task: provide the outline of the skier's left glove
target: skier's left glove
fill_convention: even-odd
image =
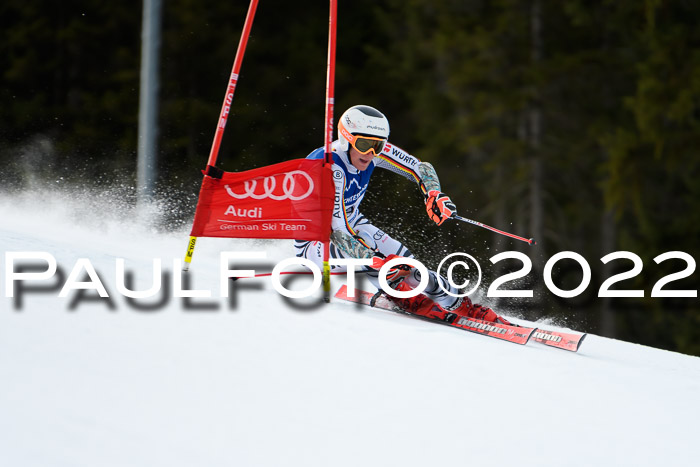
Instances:
[[[411,272],[411,266],[404,264],[398,264],[387,271],[386,277],[389,282],[398,282],[404,279]],[[378,270],[388,261],[397,258],[402,258],[398,255],[392,254],[385,257],[375,256],[372,259],[372,264],[368,266],[373,269]]]
[[[437,190],[430,190],[426,198],[426,208],[428,215],[436,224],[440,225],[449,218],[456,212],[456,207],[449,196]]]

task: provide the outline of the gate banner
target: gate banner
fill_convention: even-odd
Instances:
[[[243,172],[222,172],[220,177],[205,174],[198,201],[191,236],[200,237],[218,237],[315,240],[327,242],[330,236],[334,191],[330,167],[324,167],[324,160],[297,159]]]

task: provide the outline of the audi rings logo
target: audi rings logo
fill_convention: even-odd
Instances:
[[[244,193],[235,193],[229,185],[225,185],[227,193],[232,197],[238,199],[244,199],[249,198],[260,200],[268,198],[276,201],[285,200],[298,201],[306,198],[313,192],[314,186],[313,180],[306,172],[299,170],[295,170],[290,172],[272,175],[267,177],[244,181]],[[258,182],[262,179],[262,190],[258,188]]]

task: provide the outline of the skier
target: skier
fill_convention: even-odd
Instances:
[[[335,191],[330,252],[331,258],[361,258],[372,259],[372,266],[366,269],[369,278],[378,289],[378,269],[388,260],[397,257],[414,258],[407,247],[375,226],[360,212],[359,207],[368,187],[369,180],[375,167],[385,168],[416,182],[424,196],[427,214],[436,224],[441,225],[457,211],[450,197],[442,192],[437,175],[431,163],[423,162],[388,141],[389,123],[386,117],[375,108],[365,105],[356,105],[344,112],[337,123],[338,139],[332,143],[333,161],[332,169]],[[467,297],[456,297],[446,293],[443,288],[455,294],[459,292],[443,277],[429,270],[429,282],[424,292],[413,298],[389,298],[407,312],[451,322],[460,315],[492,322],[508,323],[491,309],[474,303]],[[394,289],[400,291],[412,290],[420,284],[421,274],[417,268],[405,266],[391,269],[386,277]],[[322,242],[307,241],[295,240],[296,256],[307,258],[321,267],[323,262]],[[322,159],[326,155],[323,147],[312,152],[307,159]],[[341,270],[345,266],[335,266]]]

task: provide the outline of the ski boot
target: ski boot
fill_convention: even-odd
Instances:
[[[458,299],[455,305],[447,309],[434,302],[422,293],[414,297],[404,298],[389,297],[393,302],[405,312],[452,323],[460,317],[465,317],[477,319],[489,322],[511,325],[506,319],[499,316],[491,309],[478,304],[474,304],[467,296]],[[394,289],[398,291],[408,291],[413,289],[403,282],[394,285]]]
[[[435,318],[441,319],[441,316],[434,316],[430,314],[434,302],[422,293],[415,296],[407,298],[401,298],[390,296],[387,297],[402,310],[408,313]],[[412,290],[413,289],[401,281],[396,284],[391,284],[395,291],[404,292]]]
[[[451,322],[455,320],[458,316],[478,319],[484,321],[510,325],[512,324],[504,318],[496,314],[492,309],[479,304],[475,304],[466,296],[458,299],[458,301],[454,306],[447,310],[438,305],[439,308],[446,311],[449,315],[454,314],[454,317],[447,316],[445,320]]]
[[[401,310],[408,313],[448,322],[452,322],[458,316],[454,312],[450,312],[442,308],[432,300],[422,293],[416,296],[408,298],[389,297],[391,301],[395,303]],[[403,292],[412,290],[412,288],[403,282],[393,285],[394,290]]]

